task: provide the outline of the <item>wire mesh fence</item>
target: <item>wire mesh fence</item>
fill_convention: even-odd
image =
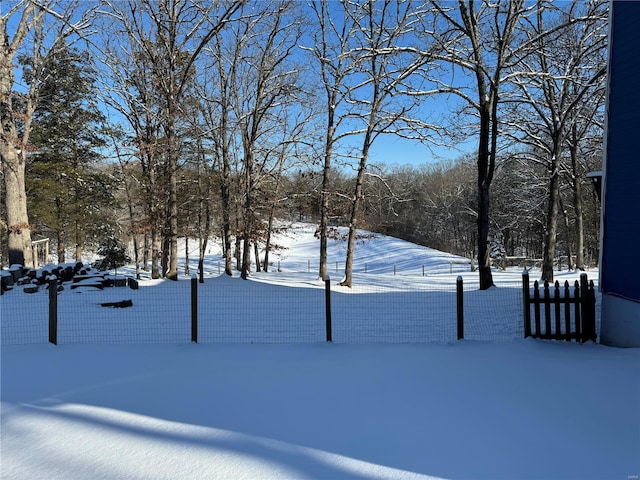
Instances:
[[[395,343],[452,342],[459,338],[459,319],[463,319],[464,338],[471,340],[510,340],[524,337],[522,282],[517,274],[487,290],[480,291],[476,275],[466,275],[461,284],[455,275],[443,274],[430,276],[357,273],[352,288],[340,286],[338,281],[321,281],[308,272],[274,272],[253,275],[249,281],[223,275],[206,277],[202,284],[195,279],[184,278],[176,281],[142,279],[134,288],[97,285],[91,282],[78,286],[71,282],[61,282],[63,289],[55,294],[55,344],[90,343],[121,344],[152,343],[303,343],[331,341],[335,343]],[[0,333],[3,344],[47,343],[50,339],[51,296],[46,284],[28,295],[18,287],[0,297]]]
[[[430,284],[424,279],[417,277],[410,280],[391,277],[382,278],[373,284],[356,282],[353,288],[346,288],[337,286],[333,288],[331,304],[333,331],[333,341],[339,343],[414,343],[434,341],[443,342],[456,340],[456,286],[455,279],[447,285]]]

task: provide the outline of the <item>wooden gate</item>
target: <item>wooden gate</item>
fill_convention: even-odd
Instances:
[[[523,278],[524,332],[525,337],[584,342],[590,340],[595,342],[597,338],[595,318],[595,291],[593,281],[588,281],[586,274],[580,274],[580,283],[576,280],[572,290],[567,280],[562,290],[557,280],[551,289],[549,283],[545,281],[543,285],[543,291],[541,296],[539,282],[535,281],[533,285],[533,294],[530,287],[528,272],[524,272]],[[533,320],[531,311],[533,309]]]

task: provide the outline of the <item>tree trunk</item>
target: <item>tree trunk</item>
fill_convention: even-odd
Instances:
[[[80,228],[79,224],[76,220],[75,225],[75,259],[76,261],[80,261],[82,257],[82,246]]]
[[[26,152],[25,147],[19,140],[15,126],[12,105],[12,90],[14,81],[13,60],[15,52],[8,43],[6,32],[0,32],[4,38],[0,39],[0,157],[5,187],[5,195],[8,235],[8,256],[9,264],[18,264],[30,267],[34,266],[33,253],[31,243],[31,227],[29,223],[25,183]]]
[[[209,197],[209,189],[207,188],[206,194],[207,192],[206,199],[200,203],[204,203],[204,210],[203,214],[205,218],[204,221],[204,232],[200,235],[199,244],[198,272],[201,284],[203,282],[204,268],[204,259],[208,242],[210,232],[211,224],[210,206]]]
[[[184,274],[188,277],[190,273],[189,268],[189,253],[188,236],[185,236],[185,259]]]
[[[270,210],[267,229],[265,243],[265,249],[263,265],[263,272],[269,272],[269,255],[271,244],[271,237],[273,225],[274,215],[274,206],[273,204]]]
[[[236,268],[239,272],[242,268],[242,247],[241,242],[243,241],[238,237],[240,236],[236,236],[235,245]]]
[[[134,253],[135,271],[135,277],[136,279],[140,279],[140,264],[139,245],[138,238],[136,234],[135,234],[133,235],[132,236]]]
[[[171,237],[165,232],[162,237],[161,260],[161,266],[162,276],[166,278],[168,274],[169,264],[169,256],[171,247],[170,242],[171,244]]]
[[[492,178],[491,151],[490,153],[491,110],[489,104],[482,102],[480,110],[480,130],[477,165],[478,175],[477,183],[478,193],[477,241],[478,253],[478,266],[480,290],[485,290],[493,286],[491,267],[491,262],[489,253],[490,199],[490,185]],[[495,125],[495,118],[493,122]]]
[[[572,238],[569,217],[564,204],[561,197],[559,197],[559,211],[562,213],[565,230],[566,241],[567,261],[567,265],[569,270],[573,270],[574,268],[572,261],[573,252],[572,251]]]
[[[230,165],[228,155],[223,152],[223,176],[221,186],[222,214],[223,240],[223,252],[225,260],[225,274],[229,276],[233,276],[231,236],[231,206]]]
[[[169,258],[168,265],[166,272],[166,278],[173,280],[178,280],[178,214],[177,191],[177,172],[178,168],[177,161],[177,150],[175,134],[174,121],[176,115],[174,106],[170,104],[169,111],[168,142],[168,147],[169,191],[169,201],[168,205],[169,227],[168,237],[169,243],[169,248],[167,253]]]
[[[571,143],[571,147],[570,152],[571,156],[573,183],[572,181],[574,206],[575,212],[575,224],[576,256],[575,267],[581,271],[585,271],[584,244],[584,220],[582,195],[582,191],[577,150],[577,143],[575,140],[576,135],[574,133],[574,139]]]
[[[253,160],[250,142],[245,138],[244,142],[245,148],[244,171],[244,185],[245,189],[244,194],[245,199],[243,215],[243,250],[241,274],[241,278],[246,280],[250,272],[250,259],[251,251],[250,247],[252,231],[254,227],[253,214]],[[247,136],[245,131],[244,137]]]
[[[142,271],[149,272],[149,266],[148,266],[150,258],[150,237],[149,232],[145,232],[143,239],[143,260]]]
[[[325,153],[322,184],[321,194],[320,217],[320,255],[319,278],[325,280],[328,274],[327,260],[328,229],[329,207],[329,194],[331,163],[334,129],[334,122],[332,112],[330,111],[326,138],[325,143]],[[331,105],[328,107],[331,109]]]
[[[478,237],[478,266],[480,290],[485,290],[493,286],[491,266],[489,238],[489,195],[488,186],[483,185],[479,187],[478,198],[478,217],[477,221]]]
[[[201,284],[204,280],[204,259],[206,251],[208,241],[207,237],[201,240],[199,247],[198,269],[198,273]]]
[[[56,233],[57,248],[58,258],[58,263],[65,263],[66,261],[66,255],[65,251],[66,249],[66,245],[64,239],[64,235],[62,232],[58,231]]]
[[[251,267],[251,263],[250,259],[251,255],[251,247],[250,249],[251,244],[250,237],[246,231],[243,240],[242,264],[241,267],[241,279],[246,280],[250,273]]]
[[[257,241],[253,241],[254,248],[254,252],[256,267],[256,272],[260,272],[261,270],[261,265],[259,251],[259,246]]]
[[[558,168],[559,162],[557,148],[551,160],[551,170],[547,211],[546,226],[544,236],[542,276],[540,277],[544,281],[553,282],[553,271],[557,232],[558,202],[560,179]]]
[[[161,269],[161,252],[162,254],[161,239],[158,231],[154,226],[151,233],[152,249],[152,256],[151,263],[152,261],[151,271],[152,279],[157,279],[161,278],[162,274]]]
[[[363,150],[356,179],[356,182],[350,217],[350,218],[345,267],[345,274],[344,279],[339,283],[342,286],[352,287],[352,276],[354,256],[355,242],[357,231],[357,221],[362,195],[362,187],[365,174],[371,135],[368,130],[364,143]]]

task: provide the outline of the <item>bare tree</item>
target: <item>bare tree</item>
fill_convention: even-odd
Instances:
[[[233,148],[236,128],[234,121],[232,100],[242,44],[236,41],[225,41],[225,37],[218,33],[214,41],[204,49],[206,70],[215,71],[216,75],[207,75],[199,82],[200,95],[202,99],[201,106],[202,123],[204,128],[203,137],[210,139],[213,145],[214,157],[212,168],[221,172],[220,185],[221,214],[222,218],[222,250],[225,261],[225,275],[233,276],[232,253],[232,199],[233,195],[232,174],[232,166],[234,162],[234,155]]]
[[[566,138],[567,146],[569,153],[569,166],[566,170],[568,179],[573,195],[573,204],[575,220],[575,226],[573,230],[576,246],[576,253],[575,268],[582,270],[586,269],[585,248],[585,207],[583,184],[587,182],[586,174],[590,171],[588,160],[594,157],[600,157],[602,145],[604,94],[605,92],[603,88],[598,94],[585,98],[582,107],[577,112],[577,118],[571,122],[571,128]]]
[[[151,84],[155,92],[155,104],[160,110],[160,123],[162,128],[165,180],[168,193],[167,210],[168,224],[164,236],[165,252],[168,252],[167,269],[164,273],[167,278],[177,280],[178,272],[177,243],[178,231],[177,172],[179,167],[180,143],[178,132],[180,119],[187,115],[184,105],[188,85],[194,76],[198,58],[205,47],[231,20],[236,11],[242,6],[242,2],[195,2],[184,0],[163,0],[159,2],[148,0],[137,0],[122,4],[105,0],[105,13],[117,23],[124,32],[132,49],[144,56],[151,68]]]
[[[521,94],[519,111],[526,114],[512,124],[521,134],[522,142],[530,145],[547,168],[549,174],[547,207],[543,254],[542,279],[552,282],[555,254],[560,198],[561,175],[567,139],[577,118],[576,114],[583,106],[589,95],[605,87],[601,81],[606,73],[606,65],[593,60],[602,58],[601,52],[606,46],[606,7],[604,3],[590,3],[585,12],[580,11],[584,3],[576,1],[565,8],[560,7],[552,12],[547,2],[540,1],[537,5],[535,18],[526,28],[525,33],[529,38],[528,49],[519,51],[522,57],[519,63],[516,83]]]
[[[302,34],[302,24],[296,10],[296,4],[283,1],[272,3],[253,3],[242,10],[242,18],[235,26],[229,37],[231,48],[219,54],[234,53],[233,66],[227,73],[235,76],[229,78],[229,100],[236,129],[235,135],[242,152],[242,169],[240,183],[243,200],[241,223],[242,250],[241,277],[246,280],[250,272],[251,254],[251,245],[255,242],[258,225],[258,178],[266,163],[274,132],[282,129],[279,118],[285,105],[293,100],[297,84],[298,68],[293,59],[292,54]],[[226,130],[220,135],[229,135]]]
[[[145,235],[146,253],[150,250],[151,272],[152,278],[156,279],[162,276],[160,265],[161,245],[161,236],[166,212],[162,180],[163,163],[161,156],[161,121],[156,95],[153,88],[152,67],[145,54],[136,45],[129,42],[130,37],[110,34],[103,39],[101,50],[102,56],[101,62],[105,70],[103,76],[102,101],[121,116],[121,128],[128,133],[128,142],[133,148],[139,169],[142,194],[140,200],[143,205],[146,219],[138,228]],[[115,30],[107,25],[103,29],[104,33]],[[143,261],[143,269],[147,269],[147,261]]]
[[[92,9],[86,9],[77,15],[78,2],[69,2],[20,0],[0,14],[0,157],[5,188],[8,236],[9,263],[33,266],[31,239],[31,228],[28,215],[25,182],[25,170],[27,154],[30,148],[29,139],[32,117],[37,105],[40,86],[45,76],[53,73],[44,68],[47,58],[71,37],[87,33],[93,13]],[[28,81],[28,90],[19,94],[25,106],[21,112],[14,111],[13,99],[15,78],[14,69],[15,58],[21,52],[29,59],[30,69]],[[20,129],[16,128],[17,117],[21,123]]]
[[[480,289],[487,289],[493,285],[489,253],[490,203],[490,189],[494,175],[499,142],[498,141],[500,120],[498,113],[501,92],[515,48],[517,26],[527,12],[524,1],[497,2],[481,1],[479,8],[474,0],[458,0],[457,8],[445,3],[433,0],[432,4],[438,11],[444,21],[441,31],[436,35],[436,39],[442,42],[441,60],[450,63],[454,70],[459,69],[464,73],[462,86],[443,85],[443,89],[462,98],[478,117],[479,121],[477,162],[477,242]]]
[[[351,40],[357,29],[357,25],[352,16],[348,14],[347,3],[342,1],[340,10],[336,4],[327,0],[313,1],[310,5],[318,22],[314,37],[314,47],[303,47],[311,53],[319,68],[319,73],[325,98],[326,122],[324,126],[324,136],[322,188],[320,194],[320,224],[319,229],[320,247],[319,278],[324,279],[327,275],[327,248],[330,200],[331,194],[330,178],[333,159],[336,147],[340,140],[354,133],[340,128],[348,116],[339,114],[349,96],[350,87],[347,81],[358,66],[357,60],[349,53]],[[342,13],[338,19],[336,11]]]
[[[403,124],[410,121],[410,113],[417,105],[416,98],[407,92],[411,76],[432,59],[421,49],[401,47],[411,41],[410,33],[423,12],[411,3],[389,0],[384,2],[346,3],[348,14],[356,27],[351,42],[351,54],[357,58],[358,72],[350,80],[356,83],[348,93],[348,101],[356,107],[348,116],[350,121],[360,126],[353,131],[362,137],[350,215],[344,278],[339,285],[352,287],[352,280],[355,240],[363,193],[363,186],[371,146],[381,134],[397,134]]]

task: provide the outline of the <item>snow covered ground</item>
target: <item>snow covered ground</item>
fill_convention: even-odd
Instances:
[[[174,333],[175,316],[189,306],[180,304],[182,296],[169,297],[171,289],[188,291],[189,279],[175,283],[144,280],[139,291],[125,289],[133,298],[135,308],[103,311],[95,302],[121,299],[124,289],[77,293],[67,289],[58,296],[62,317],[77,320],[62,327],[60,346],[32,342],[47,332],[34,322],[24,334],[15,328],[15,320],[46,316],[46,293],[9,292],[0,298],[2,337],[1,366],[0,479],[225,478],[398,479],[409,478],[490,479],[630,479],[640,474],[640,350],[521,339],[517,332],[501,336],[507,317],[515,315],[512,325],[520,325],[518,305],[499,311],[481,306],[491,301],[472,290],[475,276],[445,254],[384,237],[362,240],[357,247],[355,288],[347,292],[333,284],[332,301],[353,313],[380,296],[395,309],[411,300],[411,293],[440,287],[447,295],[458,274],[465,278],[465,316],[470,318],[469,335],[459,343],[449,337],[423,343],[380,343],[366,335],[368,324],[361,318],[355,329],[343,327],[342,342],[323,342],[324,312],[320,312],[318,331],[313,326],[277,345],[251,342],[246,329],[218,339],[219,331],[202,332],[218,343],[188,343],[188,320]],[[298,231],[277,241],[289,248],[280,252],[280,272],[253,274],[250,282],[217,277],[218,251],[208,256],[207,277],[199,293],[201,302],[223,288],[235,306],[288,293],[294,318],[315,318],[315,300],[323,295],[323,283],[316,278],[317,244],[311,227],[300,225]],[[520,271],[495,272],[497,287],[488,294],[510,296],[519,289]],[[329,262],[341,264],[345,254],[341,242],[332,242]],[[85,323],[102,330],[99,338],[72,334]],[[163,330],[163,337],[145,337],[150,323]],[[263,317],[274,321],[290,315],[279,310]],[[494,325],[490,330],[473,332],[473,325]],[[558,276],[573,279],[577,274],[565,271]],[[133,315],[117,322],[109,315],[126,315]],[[175,309],[160,301],[167,297],[173,300]],[[109,329],[131,327],[124,335]],[[124,336],[136,332],[137,344]]]
[[[494,271],[495,288],[479,292],[477,273],[472,272],[466,259],[389,237],[365,233],[356,245],[353,288],[340,287],[347,242],[336,240],[329,241],[328,260],[331,288],[332,338],[335,343],[403,343],[456,341],[456,278],[461,277],[464,282],[465,340],[510,340],[523,338],[522,301],[522,267]],[[325,340],[325,282],[318,278],[318,239],[314,238],[315,225],[296,224],[285,233],[276,236],[275,243],[285,248],[272,252],[270,272],[253,272],[249,281],[222,276],[219,244],[213,243],[206,256],[204,284],[198,284],[198,341],[202,343],[293,343],[320,342]],[[91,287],[72,289],[70,284],[58,296],[58,340],[59,344],[80,343],[188,343],[191,338],[190,313],[191,301],[189,276],[183,275],[179,282],[152,280],[148,276],[140,282],[140,289],[110,288],[100,291]],[[2,298],[2,344],[47,343],[49,294],[43,287],[37,294],[24,294],[17,288]],[[131,300],[134,308],[118,309],[101,308],[100,303]],[[566,269],[555,278],[572,282],[580,275]],[[195,273],[197,252],[190,251],[190,272]],[[134,274],[130,268],[119,269],[118,273]],[[591,271],[588,276],[597,282],[597,271]],[[540,272],[531,271],[531,282]],[[192,240],[188,246],[198,248]]]

